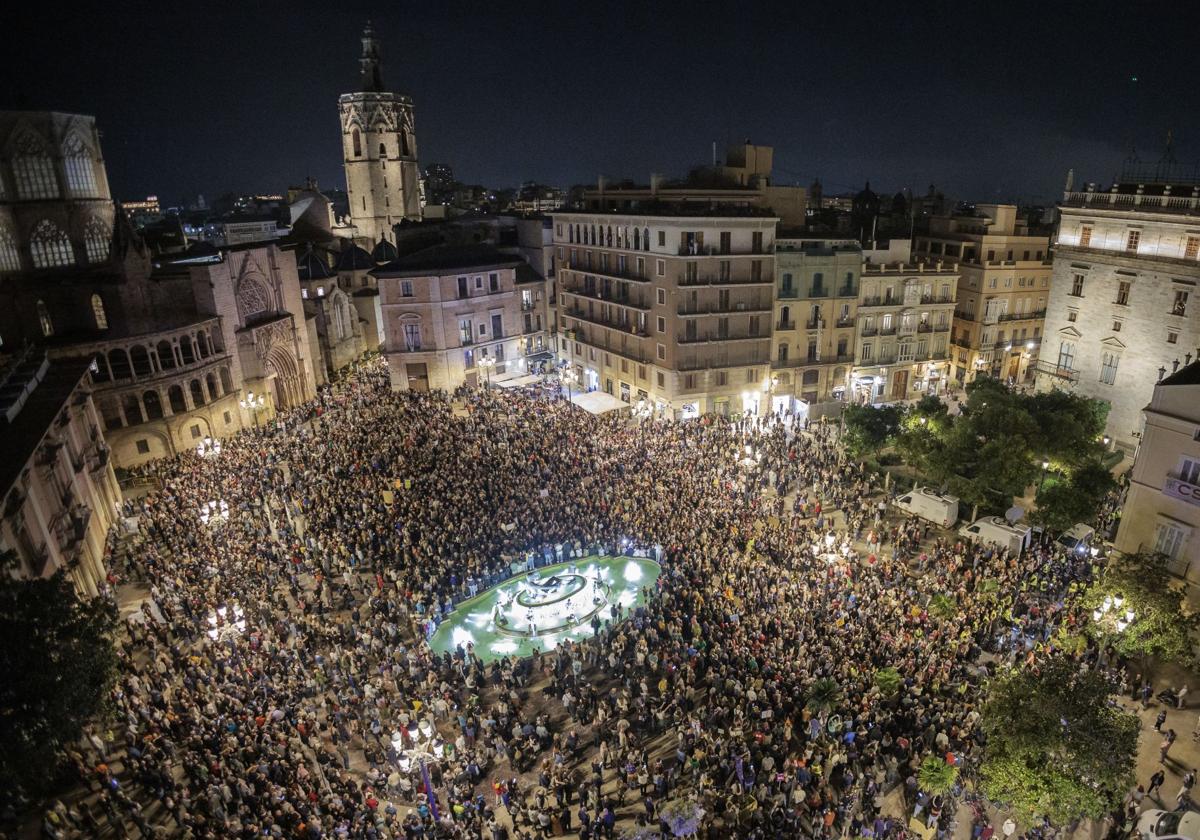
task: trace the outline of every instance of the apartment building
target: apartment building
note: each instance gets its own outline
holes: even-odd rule
[[[920,260],[957,260],[960,272],[951,337],[951,353],[954,379],[963,384],[981,373],[1015,383],[1032,382],[1040,349],[1051,278],[1050,235],[1031,231],[1027,223],[1017,217],[1018,208],[1013,205],[980,204],[973,215],[931,216],[928,234],[917,237],[913,250]]]
[[[1155,382],[1200,346],[1200,320],[1197,316],[1197,284],[1200,280],[1200,183],[1139,176],[1170,174],[1129,172],[1107,190],[1090,183],[1081,191],[1074,190],[1070,176],[1064,193],[1055,245],[1044,338],[1048,345],[1038,361],[1037,385],[1040,389],[1063,388],[1110,403],[1107,431],[1117,445],[1131,452],[1142,434],[1142,410],[1151,400]]]
[[[926,394],[942,393],[949,377],[948,344],[955,305],[959,274],[957,261],[946,258],[930,258],[925,260],[865,262],[862,268],[857,314],[858,345],[850,382],[855,400],[874,403],[917,399]]]
[[[402,390],[454,389],[462,385],[476,386],[496,379],[525,375],[533,363],[551,358],[544,313],[546,281],[518,257],[504,254],[491,245],[438,245],[396,260],[371,272],[377,279],[385,333],[383,351],[389,365],[393,387]]]
[[[847,398],[855,350],[859,288],[864,254],[856,239],[782,234],[776,241],[775,268],[776,276],[771,364],[772,372],[772,409],[777,412],[791,412],[800,418],[820,416],[833,407],[830,403]]]
[[[765,411],[769,403],[773,305],[775,216],[766,208],[741,203],[723,204],[719,190],[682,201],[595,193],[584,196],[588,210],[553,213],[558,289],[559,353],[585,390],[600,390],[663,416],[692,417],[707,413],[730,414]]]
[[[1145,419],[1144,431],[1134,464],[1116,543],[1117,549],[1125,553],[1152,552],[1164,555],[1172,572],[1193,581],[1200,580],[1200,500],[1200,362],[1192,362],[1154,385],[1150,402],[1144,411]]]

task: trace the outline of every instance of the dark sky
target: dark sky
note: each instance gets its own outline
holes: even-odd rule
[[[745,138],[775,147],[776,182],[806,184],[819,175],[828,193],[858,189],[868,178],[882,192],[934,183],[957,198],[1053,200],[1071,165],[1081,180],[1109,180],[1133,144],[1144,160],[1158,160],[1170,127],[1180,161],[1200,159],[1196,3],[962,0],[952,3],[808,3],[530,2],[203,2],[160,2],[21,3],[22,12],[0,11],[0,107],[75,111],[97,115],[114,196],[133,199],[152,192],[171,202],[197,192],[278,191],[312,173],[326,187],[344,187],[336,98],[356,85],[361,24],[370,17],[383,43],[385,82],[414,98],[420,163],[448,162],[461,180],[504,186],[531,179],[565,186],[604,175],[645,180],[652,171],[675,175],[711,158],[711,146]]]

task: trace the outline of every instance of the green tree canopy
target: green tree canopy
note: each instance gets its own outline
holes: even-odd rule
[[[1109,470],[1098,461],[1093,459],[1077,468],[1069,478],[1047,481],[1038,489],[1035,509],[1031,515],[1033,521],[1052,530],[1061,531],[1068,529],[1077,522],[1087,522],[1094,518],[1106,495],[1116,487],[1116,481]]]
[[[1086,607],[1093,610],[1102,607],[1106,598],[1122,598],[1121,607],[1112,606],[1112,613],[1089,625],[1089,630],[1101,643],[1110,644],[1123,656],[1150,655],[1181,662],[1191,659],[1194,635],[1200,624],[1200,618],[1189,610],[1184,591],[1173,581],[1162,557],[1150,554],[1112,556],[1103,574],[1090,589],[1085,600]],[[1115,620],[1127,611],[1134,612],[1134,621],[1122,630],[1116,629]]]
[[[1027,820],[1045,816],[1061,826],[1080,816],[1099,818],[1117,806],[1133,781],[1139,724],[1135,715],[1107,703],[1113,687],[1101,673],[1080,670],[1071,660],[1058,656],[1029,669],[1011,669],[998,674],[989,684],[980,724],[988,739],[981,769],[984,791],[991,800],[1009,804]]]
[[[0,786],[11,792],[19,786],[33,794],[42,791],[54,778],[61,749],[80,737],[84,724],[103,709],[115,680],[117,661],[112,635],[117,616],[114,606],[103,599],[81,600],[62,569],[49,579],[14,580],[0,568],[0,700]],[[0,561],[0,567],[9,565],[11,554]]]
[[[844,408],[843,417],[845,426],[844,445],[852,457],[860,458],[874,453],[888,444],[898,431],[905,410],[897,406],[876,407],[859,405],[849,405]]]

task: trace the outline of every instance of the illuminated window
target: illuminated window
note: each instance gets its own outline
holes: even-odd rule
[[[97,193],[93,162],[90,151],[78,134],[72,133],[64,143],[62,151],[68,191],[73,196],[93,196]]]
[[[16,243],[10,231],[6,228],[0,227],[0,271],[14,271],[20,269],[20,261]]]
[[[1075,274],[1073,277],[1072,291],[1069,293],[1073,296],[1080,297],[1082,296],[1084,281],[1085,278],[1083,274]]]
[[[18,196],[23,199],[56,198],[59,193],[53,162],[46,153],[40,139],[28,132],[16,145],[13,161],[13,170],[16,183]]]
[[[53,324],[51,320],[49,312],[43,300],[36,301],[36,310],[40,326],[43,336],[48,337],[52,336],[54,332]]]
[[[1200,253],[1200,237],[1194,236],[1188,236],[1186,240],[1184,255],[1184,259],[1196,259]]]
[[[1140,230],[1130,230],[1127,237],[1126,250],[1129,252],[1137,252],[1140,240]]]
[[[35,268],[50,268],[74,265],[74,257],[69,239],[52,221],[47,219],[38,223],[30,238],[30,248]]]
[[[1092,233],[1092,227],[1089,225],[1084,225],[1080,227],[1079,246],[1082,247],[1089,247]]]
[[[361,137],[358,128],[354,128],[352,132],[352,139],[353,155],[358,158],[362,153],[361,144]]]
[[[1115,378],[1119,362],[1118,356],[1113,353],[1104,353],[1102,356],[1102,363],[1100,375],[1100,382],[1112,386],[1115,382]]]
[[[108,323],[105,309],[103,301],[99,294],[93,294],[91,298],[91,303],[95,325],[98,330],[104,330],[108,328]]]
[[[97,263],[105,261],[109,254],[109,245],[111,238],[111,233],[103,221],[97,218],[92,218],[86,228],[84,237],[87,261],[91,263]]]

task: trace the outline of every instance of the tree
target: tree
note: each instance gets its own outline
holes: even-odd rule
[[[0,675],[0,744],[0,788],[10,792],[20,788],[33,793],[45,790],[53,781],[62,748],[80,738],[84,724],[103,710],[116,677],[117,657],[112,638],[117,615],[114,605],[103,599],[81,600],[62,569],[48,579],[14,580],[2,568],[14,561],[11,552],[0,558]]]
[[[843,440],[846,448],[852,457],[860,458],[877,451],[885,446],[898,431],[904,412],[900,407],[892,406],[875,407],[859,405],[849,405],[844,409],[843,416],[845,427]]]
[[[1078,522],[1087,522],[1094,518],[1098,509],[1109,492],[1116,487],[1116,482],[1109,470],[1096,460],[1091,460],[1078,467],[1068,479],[1049,481],[1038,488],[1036,506],[1031,518],[1034,522],[1054,531],[1065,531]]]
[[[1000,673],[989,684],[980,724],[988,739],[981,768],[984,792],[991,800],[1010,804],[1018,814],[1030,820],[1045,816],[1061,826],[1080,816],[1099,818],[1117,806],[1133,781],[1139,724],[1136,716],[1106,702],[1114,686],[1101,673],[1081,670],[1066,657],[1051,657],[1034,668],[1012,669]]]
[[[940,619],[948,619],[957,615],[959,610],[957,605],[953,599],[943,593],[938,593],[931,597],[927,607],[927,610],[930,615]]]
[[[1085,605],[1092,610],[1103,609],[1106,597],[1114,600],[1110,604],[1111,614],[1102,614],[1101,619],[1089,624],[1089,632],[1102,643],[1111,645],[1123,656],[1150,655],[1179,662],[1189,661],[1192,655],[1194,633],[1200,625],[1200,617],[1190,612],[1184,592],[1173,581],[1162,557],[1150,554],[1112,556],[1102,576],[1094,583],[1084,600]],[[1132,611],[1133,621],[1119,630],[1116,621]],[[1114,601],[1121,598],[1119,607]]]
[[[952,790],[957,780],[958,768],[948,763],[945,759],[935,755],[929,755],[923,760],[918,769],[918,783],[921,789],[927,793],[944,795]]]
[[[809,691],[806,704],[809,709],[819,712],[829,712],[837,705],[841,696],[841,689],[837,682],[830,678],[820,678],[815,681]]]
[[[881,697],[888,699],[895,697],[898,693],[903,682],[902,678],[897,669],[893,667],[885,667],[875,671],[874,676],[874,683]]]
[[[925,473],[930,473],[930,458],[942,444],[942,440],[949,429],[951,421],[945,406],[936,396],[926,395],[902,417],[894,441],[896,450],[906,463]]]
[[[1044,459],[1070,466],[1098,458],[1104,451],[1101,440],[1106,423],[1109,407],[1107,403],[1059,390],[1052,390],[1047,392],[1021,396],[1020,400],[1038,427],[1041,453]]]

